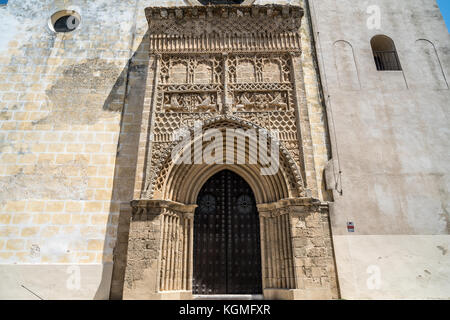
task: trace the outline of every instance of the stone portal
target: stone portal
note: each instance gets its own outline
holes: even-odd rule
[[[204,255],[209,255],[197,241],[210,222],[198,212],[206,209],[202,204],[195,214],[198,196],[202,202],[210,178],[217,174],[238,175],[255,198],[233,200],[252,202],[253,217],[246,224],[250,241],[243,249],[251,251],[256,264],[248,270],[239,261],[237,271],[244,285],[238,288],[231,277],[219,288],[205,286],[205,290],[215,290],[221,293],[254,293],[261,290],[266,298],[289,299],[334,298],[338,297],[327,205],[311,197],[311,189],[317,189],[316,182],[306,172],[312,153],[302,67],[300,25],[304,10],[297,6],[268,5],[264,6],[223,6],[164,8],[147,8],[146,13],[149,24],[150,60],[141,136],[141,146],[138,163],[138,177],[130,231],[124,291],[124,298],[151,299],[175,299],[192,297],[192,293],[202,293],[205,274],[227,273],[228,259],[216,259],[219,265],[199,274],[199,261],[206,262]],[[252,144],[255,140],[247,131],[269,132],[269,144],[279,151],[277,170],[268,175],[260,172],[270,163],[269,154],[255,153]],[[223,153],[215,164],[204,161],[203,152],[212,141],[207,132],[213,128],[220,135],[235,130],[233,139],[224,138]],[[225,214],[228,219],[237,219],[237,208]],[[178,154],[187,150],[189,156],[175,162]],[[226,156],[229,150],[234,150],[233,162]],[[233,248],[224,248],[223,253],[234,254]],[[180,136],[187,141],[180,149]],[[216,207],[211,216],[221,216]],[[248,259],[248,257],[236,255],[235,259]],[[234,237],[233,230],[227,229],[228,235]]]

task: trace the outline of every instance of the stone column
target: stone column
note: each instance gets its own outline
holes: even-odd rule
[[[139,195],[140,197],[149,198],[151,197],[151,187],[147,182],[153,183],[154,177],[151,176],[151,170],[152,166],[144,159],[152,159],[153,145],[154,140],[152,136],[154,131],[155,121],[155,114],[156,102],[158,94],[158,88],[160,79],[161,67],[161,62],[162,58],[161,54],[157,54],[150,57],[154,64],[153,68],[154,72],[152,81],[147,84],[147,93],[144,102],[145,106],[149,105],[149,113],[146,120],[143,118],[141,131],[141,135],[146,134],[145,139],[145,144],[140,144],[138,161],[138,165],[142,164],[143,168],[142,173],[138,171],[141,175],[138,180],[142,188],[142,180],[146,177],[150,177],[150,180],[145,181],[144,188]],[[152,80],[149,76],[147,80]],[[139,186],[137,183],[135,189]],[[141,174],[145,171],[145,175]],[[147,120],[147,123],[143,121]]]
[[[221,113],[224,114],[232,114],[233,110],[232,111],[233,98],[229,90],[230,77],[229,76],[229,65],[228,58],[229,60],[229,55],[228,53],[224,53],[222,54],[223,64],[223,85],[222,108]]]
[[[311,299],[329,299],[338,298],[337,282],[328,213],[328,205],[311,198],[297,198],[278,201],[277,203],[258,205],[261,219],[261,239],[264,294],[265,298],[274,299],[300,300]]]
[[[190,299],[192,295],[191,289],[192,277],[192,270],[193,216],[196,205],[186,205],[169,201],[157,200],[138,200],[132,202],[133,212],[131,220],[127,261],[125,276],[124,299]]]
[[[295,289],[295,283],[294,266],[292,258],[292,249],[290,233],[289,220],[288,212],[285,208],[281,208],[275,204],[273,205],[263,205],[259,206],[261,229],[261,247],[263,284],[265,289]]]

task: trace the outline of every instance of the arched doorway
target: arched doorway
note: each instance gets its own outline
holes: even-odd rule
[[[260,243],[260,229],[259,218],[254,195],[250,187],[245,180],[232,171],[225,170],[216,174],[205,183],[200,192],[197,199],[197,207],[194,218],[193,288],[193,294],[202,295],[233,294],[262,294],[261,256]]]
[[[193,10],[186,7],[171,8],[151,7],[146,9],[149,25],[149,70],[147,78],[145,110],[140,128],[141,132],[136,170],[136,179],[126,255],[127,263],[124,281],[124,299],[191,299],[194,294],[249,294],[262,293],[266,299],[307,299],[332,297],[336,289],[327,204],[310,196],[318,192],[314,154],[309,130],[303,130],[309,126],[305,93],[301,53],[301,23],[304,12],[300,6],[246,6],[254,0],[244,0],[241,7],[225,6],[218,8],[199,6]],[[222,137],[223,153],[222,162],[214,147],[211,134],[217,143]],[[271,152],[264,152],[265,137]],[[215,161],[209,161],[214,148]],[[187,3],[201,3],[196,0],[186,0]],[[198,28],[199,18],[205,27]],[[273,174],[266,175],[269,165]],[[234,30],[232,35],[226,33],[230,28]]]

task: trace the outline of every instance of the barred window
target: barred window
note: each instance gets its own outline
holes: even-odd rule
[[[376,66],[378,71],[401,71],[402,69],[394,43],[392,39],[383,35],[379,35],[372,38],[371,45],[373,53]]]

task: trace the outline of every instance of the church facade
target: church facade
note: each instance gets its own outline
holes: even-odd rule
[[[8,29],[0,38],[1,95],[0,224],[0,299],[191,299],[205,296],[240,295],[270,299],[450,299],[450,278],[448,191],[449,167],[448,88],[450,38],[435,1],[379,1],[372,6],[362,1],[195,1],[113,1],[29,2],[10,0],[0,11]]]

